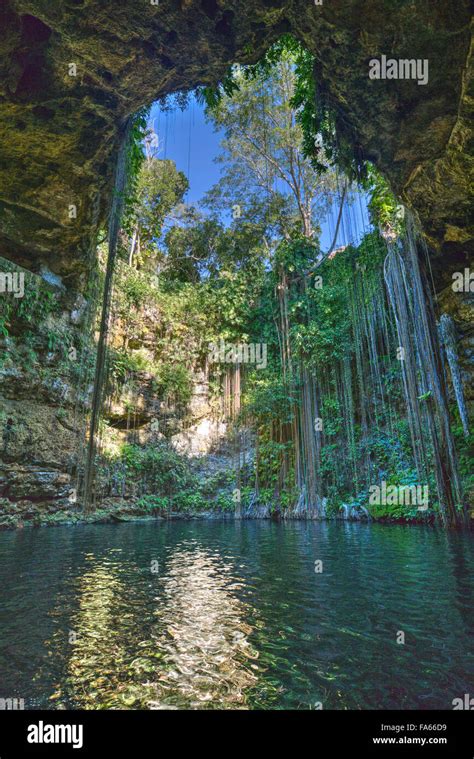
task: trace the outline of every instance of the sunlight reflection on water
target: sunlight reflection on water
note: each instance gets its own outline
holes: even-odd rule
[[[47,529],[0,534],[0,682],[7,697],[25,698],[26,708],[202,709],[309,708],[322,701],[325,709],[370,708],[451,708],[453,699],[469,692],[473,632],[473,536],[448,534],[424,528],[302,523],[276,525],[271,523],[193,522]],[[397,631],[405,632],[406,644],[397,645]],[[314,573],[315,559],[323,562],[324,572]],[[155,561],[159,571],[150,570]]]
[[[252,661],[259,656],[247,641],[252,629],[244,620],[248,611],[235,594],[244,585],[233,576],[231,564],[222,560],[218,553],[205,550],[196,543],[188,543],[175,547],[159,585],[159,592],[151,601],[147,600],[143,580],[135,582],[131,597],[128,581],[136,568],[110,556],[98,561],[90,553],[84,557],[93,566],[79,578],[77,592],[79,608],[71,619],[71,651],[68,657],[66,682],[51,696],[57,707],[73,705],[77,708],[245,708],[245,689],[256,682],[256,675],[251,671]],[[64,634],[59,632],[47,643],[51,657],[61,656]],[[149,638],[143,639],[143,623],[148,627]],[[143,606],[154,616],[143,619]]]
[[[248,636],[253,630],[244,620],[248,615],[244,605],[235,594],[243,584],[236,581],[232,574],[232,565],[223,562],[218,554],[189,545],[175,550],[164,581],[164,600],[155,613],[164,629],[157,641],[158,647],[165,652],[166,667],[157,684],[158,694],[163,693],[168,704],[188,704],[190,708],[201,707],[205,704],[234,707],[244,705],[244,691],[257,680],[248,665],[258,654],[249,645]],[[151,705],[158,708],[162,702],[159,698]]]

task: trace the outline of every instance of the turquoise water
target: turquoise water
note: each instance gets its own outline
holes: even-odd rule
[[[452,699],[474,692],[472,679],[474,550],[472,536],[446,533],[419,526],[209,521],[80,526],[24,530],[0,533],[0,697],[25,698],[25,708],[174,708],[357,709],[452,708]]]

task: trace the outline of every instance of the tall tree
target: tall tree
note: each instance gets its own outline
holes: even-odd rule
[[[182,172],[177,170],[175,163],[170,160],[161,160],[149,154],[142,165],[137,181],[135,201],[129,219],[130,236],[128,252],[129,264],[138,267],[143,266],[146,260],[157,255],[159,251],[158,245],[163,231],[165,220],[173,210],[182,203],[185,194],[189,187],[188,180]]]
[[[234,87],[228,95],[224,90],[213,104],[208,104],[207,114],[217,127],[224,130],[225,136],[221,144],[222,151],[218,159],[224,170],[221,180],[207,195],[206,203],[214,208],[225,208],[234,215],[258,204],[266,206],[267,214],[279,228],[280,234],[288,239],[295,236],[303,236],[311,240],[317,236],[319,222],[327,211],[331,200],[331,193],[335,188],[335,175],[329,168],[325,171],[318,170],[304,155],[304,135],[292,104],[296,85],[294,60],[290,51],[284,51],[278,61],[268,70],[256,71],[250,78],[242,68],[235,68],[233,73]]]

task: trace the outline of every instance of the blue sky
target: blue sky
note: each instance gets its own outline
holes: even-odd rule
[[[183,112],[179,109],[163,112],[158,105],[154,105],[151,112],[151,120],[160,140],[159,158],[173,160],[179,169],[188,177],[190,188],[185,198],[187,203],[196,204],[201,200],[206,191],[214,185],[220,177],[221,167],[213,162],[219,152],[219,144],[223,134],[215,132],[212,124],[206,122],[203,106],[192,96],[188,106]],[[364,198],[362,204],[355,203],[351,211],[344,215],[345,224],[341,224],[337,245],[348,244],[352,239],[356,227],[358,231],[355,236],[361,237],[362,229],[367,227],[366,203]],[[321,238],[321,250],[326,251],[332,242],[339,206],[332,210],[323,226]]]
[[[162,149],[159,155],[160,158],[172,159],[180,170],[187,176],[190,183],[190,188],[185,198],[188,203],[195,204],[202,198],[206,191],[216,183],[220,177],[220,167],[213,163],[214,158],[218,155],[221,136],[215,133],[212,124],[206,123],[203,108],[193,97],[187,109],[183,112],[179,109],[169,112],[161,112],[157,105],[153,106],[151,113],[151,119],[159,136]]]

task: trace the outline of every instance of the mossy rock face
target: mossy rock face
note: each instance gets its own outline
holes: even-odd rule
[[[364,156],[374,161],[391,182],[394,190],[407,204],[417,210],[432,248],[440,252],[439,269],[443,270],[447,256],[463,256],[473,233],[469,226],[467,147],[473,136],[469,121],[472,107],[472,82],[470,62],[469,2],[462,0],[434,4],[399,0],[342,0],[316,5],[308,0],[247,0],[237,6],[233,0],[160,0],[159,5],[133,0],[105,4],[96,0],[5,0],[0,11],[0,188],[0,243],[3,255],[35,271],[43,262],[77,288],[86,281],[88,255],[98,226],[107,216],[120,126],[128,115],[161,95],[220,80],[230,62],[255,62],[278,36],[291,30],[317,55],[317,78],[338,111],[340,124]],[[429,59],[429,83],[419,86],[416,81],[368,79],[368,61],[383,54],[397,58]],[[77,206],[77,219],[69,220],[69,205]],[[76,76],[71,76],[71,63],[76,66]]]

